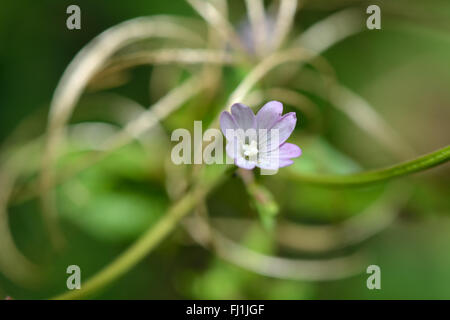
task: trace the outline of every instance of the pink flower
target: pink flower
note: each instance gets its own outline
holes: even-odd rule
[[[297,121],[295,112],[288,113],[282,116],[283,105],[277,101],[270,101],[260,109],[256,116],[250,108],[242,104],[234,104],[231,108],[231,113],[225,111],[220,114],[220,123],[221,129],[227,140],[226,152],[229,157],[233,159],[236,165],[245,169],[252,170],[256,166],[262,169],[273,170],[293,164],[293,158],[301,156],[301,149],[296,145],[285,142],[294,130]]]

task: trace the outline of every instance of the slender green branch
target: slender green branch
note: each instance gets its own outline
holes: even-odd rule
[[[376,170],[346,175],[318,174],[301,174],[291,169],[287,177],[290,179],[307,183],[334,186],[346,186],[359,185],[385,181],[397,177],[425,170],[450,160],[450,145],[429,154],[421,156],[413,160],[402,163],[389,167]]]

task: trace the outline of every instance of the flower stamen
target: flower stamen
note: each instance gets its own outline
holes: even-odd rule
[[[251,144],[244,144],[242,145],[244,156],[249,157],[253,157],[257,155],[258,153],[257,142],[254,140],[253,140],[249,143]]]

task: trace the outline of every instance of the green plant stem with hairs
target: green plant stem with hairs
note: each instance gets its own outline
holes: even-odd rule
[[[178,222],[195,208],[195,207],[207,194],[225,178],[226,174],[221,174],[212,178],[206,183],[201,183],[200,179],[187,194],[186,194],[170,208],[164,217],[160,219],[158,223],[152,227],[137,240],[134,244],[111,263],[84,284],[80,290],[76,290],[54,297],[54,299],[80,299],[93,294],[105,287],[124,274],[139,262],[153,249],[176,227]],[[397,177],[425,170],[450,160],[450,145],[432,153],[425,155],[413,160],[396,165],[387,168],[350,175],[304,175],[296,174],[291,178],[308,183],[312,183],[324,185],[360,185],[384,181]]]

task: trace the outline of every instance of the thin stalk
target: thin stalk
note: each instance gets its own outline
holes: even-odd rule
[[[282,0],[279,9],[273,37],[274,40],[272,44],[273,50],[277,50],[283,43],[286,37],[290,31],[293,24],[298,5],[298,0]]]
[[[450,160],[450,145],[431,153],[418,157],[418,158],[389,167],[370,171],[346,175],[318,174],[303,174],[291,169],[286,177],[292,180],[299,181],[306,183],[333,186],[354,186],[385,181],[401,176],[428,169]]]
[[[90,82],[92,83],[97,79],[135,66],[149,64],[149,65],[160,64],[178,64],[182,65],[197,64],[202,64],[206,63],[211,64],[232,64],[238,61],[236,57],[224,51],[220,50],[190,49],[192,48],[181,48],[179,49],[162,49],[145,52],[146,51],[133,53],[121,56],[109,62],[105,69],[99,72]]]
[[[226,41],[229,41],[230,45],[234,47],[238,52],[246,53],[246,49],[238,35],[231,24],[214,5],[206,1],[196,0],[186,0],[192,7],[206,22],[217,30],[219,35]]]
[[[262,0],[246,0],[247,13],[248,15],[252,30],[253,41],[255,46],[255,52],[260,56],[265,56],[267,50],[266,41],[267,43],[266,23],[266,19],[265,15],[264,4]]]

